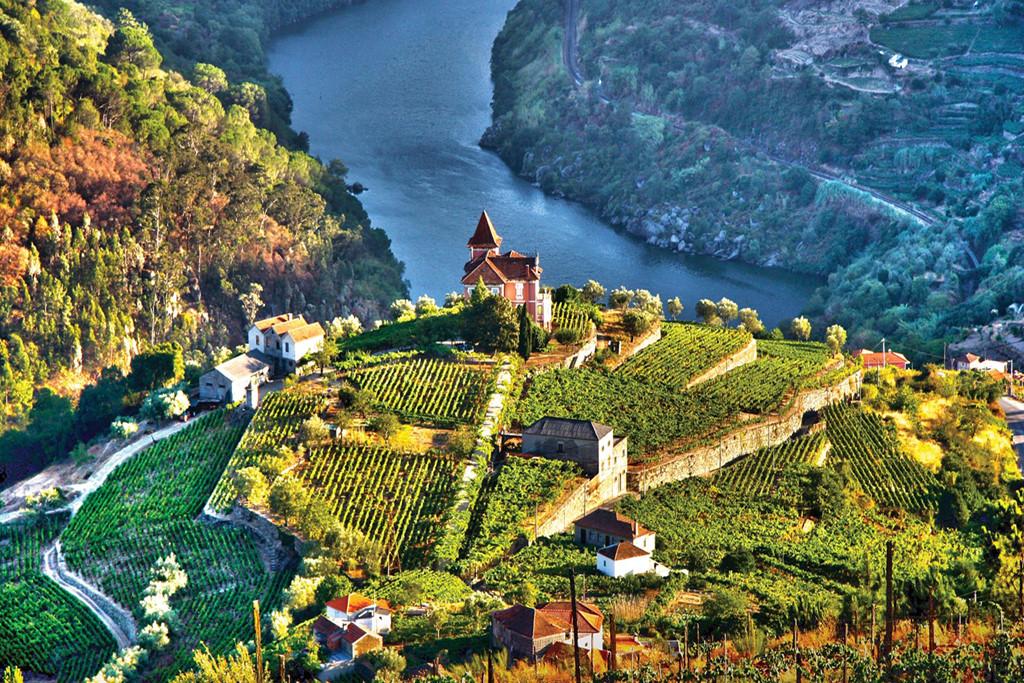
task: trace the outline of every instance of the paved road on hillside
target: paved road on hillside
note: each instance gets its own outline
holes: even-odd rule
[[[866,193],[891,208],[904,212],[925,226],[933,226],[940,222],[938,218],[908,203],[818,167],[812,167],[766,153],[748,142],[735,138],[738,144],[745,146],[752,152],[763,154],[780,165],[802,168],[818,180],[838,182]],[[581,87],[585,81],[579,64],[578,51],[578,28],[579,0],[565,0],[565,14],[563,36],[563,62],[576,87]],[[671,116],[657,111],[647,113],[665,118],[677,130],[683,129]],[[611,101],[599,86],[597,93],[601,101]],[[974,267],[978,266],[978,259],[968,249],[968,254],[974,262]]]
[[[1018,455],[1018,462],[1023,472],[1024,470],[1024,402],[1006,397],[999,399],[1000,404],[1007,416],[1007,421],[1013,433],[1013,443]]]

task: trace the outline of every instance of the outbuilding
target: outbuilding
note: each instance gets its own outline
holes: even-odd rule
[[[245,399],[247,388],[252,384],[259,385],[269,381],[272,364],[266,356],[259,352],[250,351],[222,363],[200,377],[199,396],[202,401],[234,403]]]

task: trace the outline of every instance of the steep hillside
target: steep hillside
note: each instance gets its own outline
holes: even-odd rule
[[[368,318],[379,317],[384,305],[406,291],[385,233],[372,228],[360,202],[346,190],[343,165],[322,165],[304,153],[285,150],[270,133],[255,126],[247,109],[217,96],[224,86],[215,69],[192,82],[165,68],[146,27],[125,11],[113,25],[74,2],[29,3],[0,0],[0,432],[20,422],[33,404],[33,386],[61,377],[59,388],[79,383],[109,365],[123,365],[142,347],[168,339],[204,351],[240,340],[238,330],[262,309],[304,311],[318,319],[352,313]]]
[[[705,0],[689,3],[589,0],[561,4],[524,0],[513,10],[493,50],[494,122],[484,139],[518,172],[537,181],[544,190],[583,201],[640,238],[667,248],[834,276],[810,304],[810,313],[843,323],[873,345],[882,334],[917,340],[942,338],[958,326],[978,323],[1024,296],[1024,270],[1021,265],[1021,104],[1024,13],[1019,2],[902,3],[897,0],[806,2]]]

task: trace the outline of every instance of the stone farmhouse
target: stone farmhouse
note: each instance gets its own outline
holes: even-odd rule
[[[627,484],[628,442],[626,437],[616,438],[611,427],[591,421],[549,417],[544,417],[525,428],[522,435],[522,454],[573,462],[579,465],[583,470],[597,485],[601,499],[606,500],[625,494]]]
[[[503,297],[516,306],[524,305],[532,319],[546,329],[550,329],[552,321],[552,302],[550,292],[542,290],[541,281],[542,269],[539,264],[539,255],[528,255],[512,250],[501,254],[500,247],[503,240],[497,233],[485,210],[481,215],[477,228],[467,244],[470,251],[470,260],[464,265],[464,274],[461,281],[464,291],[464,296],[468,299],[474,287],[482,280],[492,294]]]
[[[234,403],[245,399],[247,391],[251,387],[257,387],[270,379],[273,360],[261,353],[250,351],[222,363],[200,377],[199,394],[201,401]]]
[[[567,601],[555,601],[536,609],[517,604],[491,614],[492,624],[492,643],[507,650],[511,659],[523,659],[535,661],[556,644],[572,644],[571,604]],[[579,636],[578,643],[581,648],[590,651],[603,651],[603,615],[596,606],[582,601],[577,601],[577,628]]]

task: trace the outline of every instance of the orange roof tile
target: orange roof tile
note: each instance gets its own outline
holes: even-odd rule
[[[325,332],[321,325],[317,322],[294,329],[288,330],[285,334],[291,338],[294,342],[300,342],[325,336]]]
[[[291,314],[283,314],[276,316],[256,321],[254,325],[258,330],[262,332],[276,324],[287,321],[291,318]]]
[[[497,611],[492,613],[492,618],[501,623],[509,630],[525,637],[533,639],[542,638],[570,632],[572,627],[566,622],[552,615],[545,614],[540,610],[516,604],[504,610]]]
[[[602,548],[597,552],[601,555],[615,561],[630,559],[649,555],[649,553],[628,541],[622,541],[622,542]]]
[[[298,316],[288,320],[274,325],[270,328],[273,333],[279,335],[283,335],[285,332],[305,326],[308,324],[302,316]]]

